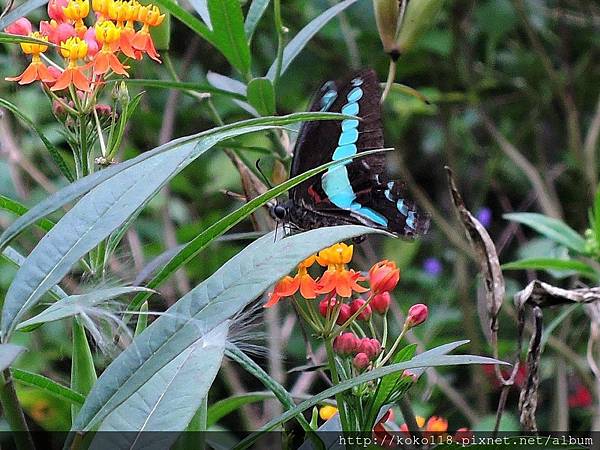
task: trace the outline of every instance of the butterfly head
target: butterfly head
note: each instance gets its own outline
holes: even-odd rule
[[[276,204],[270,208],[270,212],[272,216],[276,221],[281,222],[285,222],[289,215],[289,212],[288,207],[284,204],[285,205],[280,204]]]

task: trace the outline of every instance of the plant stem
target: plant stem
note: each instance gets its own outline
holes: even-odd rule
[[[340,381],[336,365],[335,356],[333,349],[332,343],[332,339],[328,337],[325,342],[326,351],[333,384],[335,385],[339,384]],[[342,432],[350,431],[345,409],[345,404],[342,392],[335,395],[335,396],[341,424]]]
[[[406,326],[402,331],[401,333],[395,341],[388,353],[383,359],[377,366],[382,366],[392,357],[398,346],[400,342],[404,336],[407,330]]]
[[[12,376],[9,369],[5,369],[0,380],[0,403],[2,407],[3,414],[11,430],[14,434],[15,443],[18,450],[33,450],[35,449],[31,435],[30,435],[23,411],[19,403],[16,393]]]
[[[274,87],[277,88],[278,83],[281,75],[283,63],[284,38],[285,32],[283,25],[281,14],[281,0],[274,0],[274,16],[275,26],[277,33],[278,42],[277,46],[276,67],[275,76],[273,82]]]

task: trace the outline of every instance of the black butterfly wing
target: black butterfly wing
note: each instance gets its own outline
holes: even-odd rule
[[[375,154],[332,167],[323,174],[312,177],[291,190],[291,198],[295,206],[314,213],[310,225],[319,223],[323,226],[340,223],[359,223],[388,230],[399,235],[411,237],[427,231],[429,219],[418,212],[414,204],[405,197],[402,183],[388,180],[385,174],[385,155]],[[350,119],[308,122],[301,129],[296,145],[292,162],[291,177],[328,162],[364,151],[383,147],[383,134],[380,107],[380,89],[376,73],[370,69],[365,69],[337,82],[328,82],[323,86],[312,103],[310,111],[320,111],[339,112],[360,117],[361,120]]]

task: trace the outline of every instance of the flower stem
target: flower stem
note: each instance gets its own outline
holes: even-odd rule
[[[374,296],[372,292],[371,293],[368,299],[345,323],[341,325],[340,329],[338,329],[338,334],[342,333],[369,305]]]
[[[377,365],[377,367],[382,366],[392,357],[398,346],[400,342],[404,336],[407,330],[406,326],[397,338],[387,354]]]
[[[5,369],[0,379],[0,403],[2,407],[3,414],[11,430],[14,434],[15,443],[18,450],[34,450],[34,446],[33,441],[28,429],[23,412],[18,400],[12,376],[9,369]]]
[[[325,340],[325,344],[329,366],[333,384],[335,385],[339,384],[340,381],[336,365],[335,356],[332,343],[333,339],[329,338]],[[335,395],[335,396],[341,424],[342,432],[350,431],[348,421],[346,415],[345,404],[342,392]]]

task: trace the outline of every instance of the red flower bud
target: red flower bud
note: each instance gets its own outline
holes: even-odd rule
[[[340,308],[340,311],[337,320],[336,319],[336,324],[341,325],[343,324],[351,317],[352,313],[350,306],[347,304],[342,304]]]
[[[372,310],[381,315],[385,314],[389,308],[391,300],[390,294],[386,291],[381,293],[374,296],[370,303]]]
[[[91,27],[86,30],[83,40],[84,39],[88,46],[88,56],[93,57],[98,53],[99,49],[99,45],[96,38],[96,31],[94,27]]]
[[[334,351],[341,356],[348,356],[355,353],[360,340],[351,332],[346,332],[338,336],[334,339],[333,346]]]
[[[95,109],[99,116],[103,116],[110,117],[112,113],[112,109],[110,105],[104,104],[97,104],[96,106],[95,104]]]
[[[469,444],[469,442],[473,440],[474,435],[472,431],[467,428],[463,427],[464,428],[459,428],[454,435],[453,440],[455,443],[462,444]]]
[[[357,299],[350,303],[351,315],[353,315],[360,309],[365,305],[366,301],[362,299]],[[360,320],[366,321],[370,319],[372,313],[370,305],[367,305],[360,313],[356,318]]]
[[[372,291],[376,294],[383,292],[388,292],[394,289],[399,281],[400,277],[400,272],[395,263],[387,260],[383,260],[373,265],[369,272],[369,279]]]
[[[337,303],[336,299],[337,298],[334,297],[330,298],[326,298],[322,300],[319,304],[319,312],[321,316],[326,317],[328,309],[332,310]],[[331,316],[331,311],[330,314]]]
[[[404,370],[402,375],[403,379],[404,377],[408,377],[412,378],[413,383],[418,381],[418,376],[414,373],[409,370]]]
[[[368,357],[365,353],[358,353],[353,359],[353,364],[357,369],[362,370],[368,367],[370,361]]]
[[[367,338],[362,338],[358,344],[357,348],[357,352],[366,354],[369,360],[373,360],[380,354],[382,349],[381,345],[377,339]]]
[[[426,305],[422,304],[415,304],[409,309],[407,318],[405,322],[405,328],[409,329],[419,325],[426,321],[428,317],[428,309]]]
[[[64,14],[63,8],[67,6],[69,0],[49,0],[47,10],[48,12],[48,16],[58,22],[64,22],[67,20]]]
[[[5,28],[5,32],[16,35],[28,36],[32,31],[32,24],[27,18],[21,17],[15,21]]]

